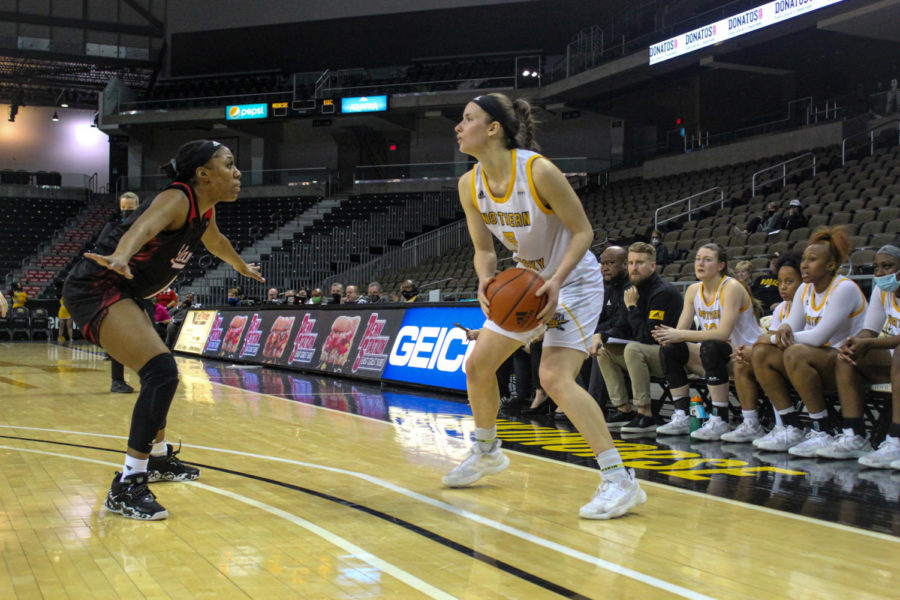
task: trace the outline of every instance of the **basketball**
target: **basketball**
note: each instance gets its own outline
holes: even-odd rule
[[[538,315],[547,304],[546,295],[536,296],[535,292],[541,288],[545,282],[536,272],[518,267],[514,267],[499,273],[487,287],[485,292],[490,304],[491,318],[499,327],[511,332],[523,332],[533,329],[539,324]]]

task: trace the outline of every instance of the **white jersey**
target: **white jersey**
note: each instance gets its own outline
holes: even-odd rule
[[[869,305],[862,328],[884,336],[895,336],[900,335],[900,308],[896,295],[873,287]]]
[[[862,327],[865,315],[866,299],[857,284],[847,277],[837,274],[833,279],[825,291],[820,294],[816,292],[813,284],[801,284],[793,301],[796,309],[791,312],[788,321],[794,333],[795,342],[837,348],[848,338],[858,333]],[[821,327],[825,328],[822,333],[815,330]]]
[[[786,322],[790,314],[791,300],[786,300],[778,304],[773,311],[768,327],[768,331],[775,331],[782,323]]]
[[[537,271],[546,281],[555,273],[572,238],[572,234],[548,206],[538,196],[532,179],[532,165],[542,155],[523,149],[513,149],[512,154],[512,169],[511,182],[504,196],[499,198],[492,195],[480,163],[475,166],[472,179],[472,195],[474,203],[488,229],[507,248],[513,252],[513,260],[521,267]],[[600,271],[596,257],[588,250],[560,287],[578,283],[586,279],[595,279]]]
[[[703,297],[703,288],[701,283],[694,297],[694,312],[703,330],[711,330],[719,328],[723,310],[721,296],[725,283],[733,278],[725,276],[720,282],[716,290],[712,301],[708,304]],[[752,345],[763,332],[752,310],[752,301],[748,293],[745,306],[740,309],[740,313],[732,331],[727,341],[734,346],[745,344]]]

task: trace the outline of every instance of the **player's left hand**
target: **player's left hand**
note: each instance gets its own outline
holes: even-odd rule
[[[247,264],[235,271],[246,277],[256,280],[260,282],[265,282],[265,280],[260,273],[260,269],[259,265],[255,263]]]
[[[129,266],[128,261],[123,261],[114,254],[108,255],[100,255],[96,253],[84,252],[84,256],[100,265],[121,275],[127,279],[133,279],[133,275]]]
[[[545,282],[545,284],[534,293],[538,296],[545,295],[547,299],[547,303],[542,311],[538,315],[538,319],[542,324],[547,324],[555,314],[558,305],[560,285],[552,278]]]

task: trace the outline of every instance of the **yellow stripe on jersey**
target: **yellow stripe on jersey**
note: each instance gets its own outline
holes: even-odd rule
[[[515,186],[516,175],[517,171],[516,151],[514,148],[511,153],[512,165],[510,179],[505,194],[502,198],[498,198],[493,195],[487,180],[486,175],[482,165],[481,172],[483,185],[486,192],[495,203],[504,203],[508,201]]]
[[[569,315],[572,320],[578,328],[582,336],[585,347],[585,352],[590,356],[590,343],[588,340],[593,336],[585,336],[584,329],[578,321],[574,314],[570,311],[566,305],[560,302],[560,305]]]
[[[477,194],[475,180],[475,175],[476,169],[473,169],[470,173],[471,190],[472,198],[473,203],[478,211],[481,212],[480,208],[477,201]]]
[[[538,208],[545,214],[553,214],[552,208],[546,205],[537,193],[533,179],[533,162],[537,159],[543,157],[540,155],[535,155],[528,160],[526,166],[526,172],[529,188]]]

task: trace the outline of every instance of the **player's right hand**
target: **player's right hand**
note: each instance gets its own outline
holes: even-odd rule
[[[133,275],[127,261],[123,261],[115,256],[115,254],[109,255],[101,255],[85,251],[84,256],[100,265],[121,275],[127,279],[132,279]]]

